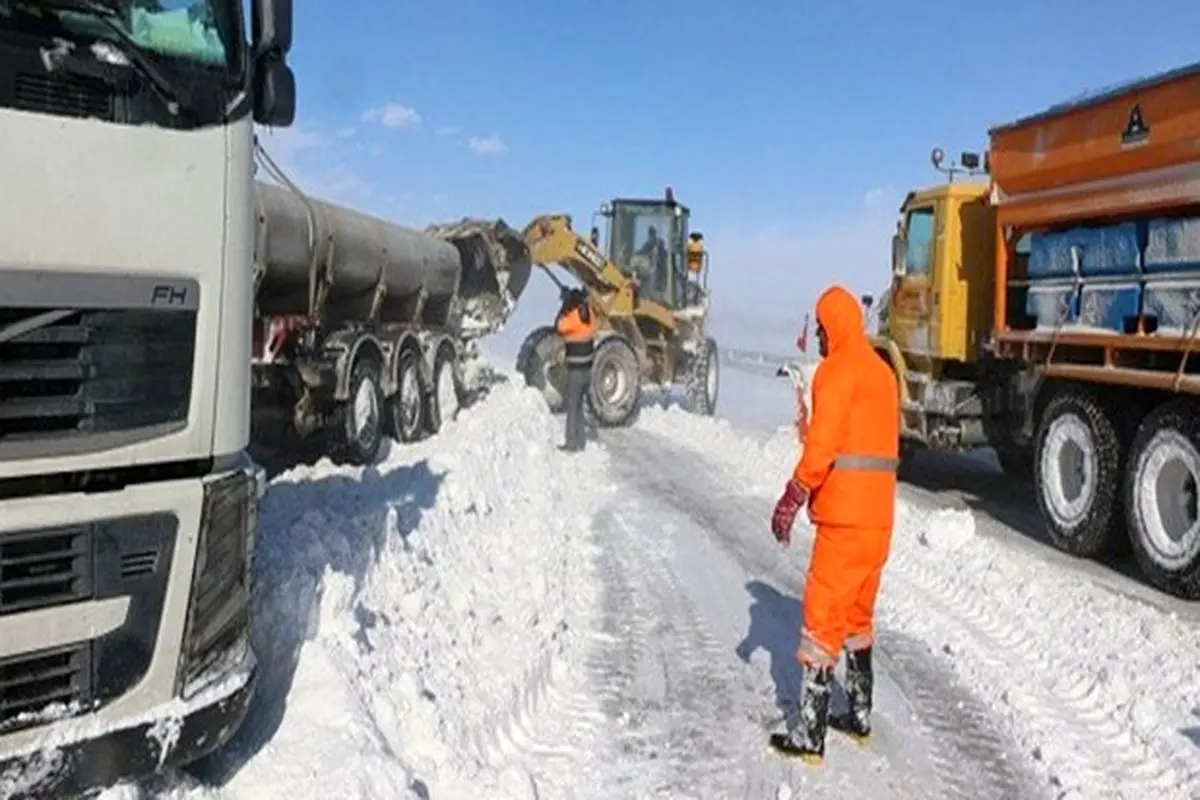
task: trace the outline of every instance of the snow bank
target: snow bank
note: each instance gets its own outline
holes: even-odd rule
[[[1200,711],[1200,642],[1194,623],[1098,585],[1086,574],[995,536],[978,535],[981,518],[968,511],[945,509],[900,497],[891,557],[880,596],[880,626],[915,637],[946,657],[962,683],[998,713],[1054,795],[1061,797],[1124,797],[1193,798],[1200,783],[1195,741]],[[775,500],[794,463],[800,447],[786,429],[764,442],[751,440],[723,421],[695,417],[672,409],[644,413],[640,425],[649,431],[691,444],[734,491]],[[799,520],[797,540],[811,534],[811,527]]]
[[[537,392],[502,385],[431,440],[392,449],[381,465],[367,469],[333,466],[327,461],[295,469],[274,479],[264,502],[257,556],[255,644],[264,672],[250,718],[213,768],[221,789],[177,790],[176,796],[245,798],[410,797],[511,797],[531,788],[500,751],[507,727],[535,704],[558,660],[572,658],[574,613],[585,613],[599,597],[588,536],[591,515],[605,498],[605,453],[596,447],[574,457],[558,452],[562,418],[551,418]]]

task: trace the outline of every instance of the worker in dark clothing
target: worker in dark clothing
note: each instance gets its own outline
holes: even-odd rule
[[[566,417],[565,442],[561,449],[570,452],[580,452],[585,446],[584,411],[583,406],[589,385],[593,358],[596,321],[589,304],[586,291],[579,289],[569,289],[563,293],[563,303],[556,320],[556,328],[565,345],[566,379],[565,403]]]

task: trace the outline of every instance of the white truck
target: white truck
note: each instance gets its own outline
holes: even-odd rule
[[[0,797],[65,797],[194,760],[226,742],[242,721],[255,684],[256,664],[250,644],[250,580],[262,473],[248,457],[254,214],[253,123],[289,126],[295,111],[295,80],[286,60],[292,41],[291,0],[252,0],[251,33],[235,0],[0,0],[0,371]]]

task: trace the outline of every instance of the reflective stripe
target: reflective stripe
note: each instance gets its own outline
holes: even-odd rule
[[[863,650],[873,645],[873,637],[868,633],[858,633],[847,636],[843,644],[843,649],[847,652],[853,652]]]
[[[802,628],[801,637],[796,656],[799,663],[813,665],[821,667],[832,667],[836,666],[838,658],[830,653],[829,649],[818,641],[807,628]]]
[[[897,470],[899,465],[899,459],[890,457],[850,454],[835,457],[833,468],[838,469],[862,471],[872,471],[893,472]]]

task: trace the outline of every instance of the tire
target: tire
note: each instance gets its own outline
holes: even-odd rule
[[[402,349],[397,356],[396,369],[396,390],[387,402],[387,416],[389,433],[399,442],[410,443],[417,441],[421,436],[425,420],[425,393],[420,370],[420,351],[415,347],[409,346]]]
[[[601,340],[596,347],[585,406],[594,422],[603,427],[624,427],[632,424],[640,410],[642,389],[639,362],[636,353],[629,341],[619,335],[612,335]]]
[[[1120,494],[1123,459],[1121,439],[1108,411],[1093,392],[1069,387],[1050,400],[1039,422],[1033,468],[1037,501],[1051,541],[1058,549],[1079,557],[1092,558],[1113,553],[1120,549],[1124,522]],[[1078,487],[1065,472],[1076,464],[1085,473]]]
[[[454,419],[464,404],[466,394],[454,346],[444,340],[436,352],[426,407],[425,429],[432,435],[438,433],[446,423]]]
[[[531,332],[524,341],[517,356],[516,367],[528,386],[539,389],[552,414],[561,413],[565,407],[565,349],[554,327],[542,326]]]
[[[1196,512],[1200,489],[1200,416],[1193,401],[1177,400],[1160,405],[1143,420],[1134,437],[1125,477],[1124,496],[1133,550],[1138,563],[1151,584],[1173,595],[1188,599],[1200,599],[1200,515]]]
[[[380,359],[373,353],[359,353],[352,369],[349,384],[349,398],[336,406],[334,414],[334,423],[331,432],[334,439],[329,450],[336,461],[362,466],[373,463],[377,457],[385,437],[385,400],[382,389]]]
[[[711,338],[706,338],[703,353],[693,357],[690,363],[685,386],[685,406],[690,412],[711,417],[715,412],[719,392],[720,376],[720,361],[717,343]]]

